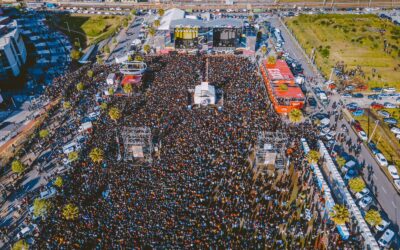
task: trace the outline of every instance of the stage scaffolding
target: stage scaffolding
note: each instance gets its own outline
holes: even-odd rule
[[[124,153],[123,157],[124,161],[145,160],[143,161],[152,162],[152,154],[153,150],[152,139],[151,131],[149,127],[124,127],[121,134],[123,139],[124,149]]]
[[[273,166],[278,169],[284,169],[288,162],[285,152],[287,148],[288,144],[288,138],[286,134],[281,132],[260,132],[258,136],[256,147],[256,164],[259,168],[259,166]]]

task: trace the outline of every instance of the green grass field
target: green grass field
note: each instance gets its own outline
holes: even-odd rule
[[[70,36],[73,43],[78,42],[78,37],[83,49],[90,45],[100,41],[112,35],[117,31],[118,27],[122,26],[123,21],[123,17],[116,16],[78,15],[61,15],[57,17],[54,21],[57,26],[62,28],[66,34]],[[68,31],[68,25],[70,32]]]
[[[316,63],[326,77],[329,77],[332,67],[338,62],[342,62],[346,65],[346,69],[353,69],[360,66],[365,75],[357,77],[370,87],[385,86],[392,86],[400,90],[400,27],[388,21],[383,20],[374,15],[326,14],[320,14],[318,15],[301,15],[296,17],[288,18],[285,21],[288,27],[293,33],[308,55],[311,55],[313,49],[315,49],[315,59]],[[384,49],[385,39],[387,46],[386,52]]]

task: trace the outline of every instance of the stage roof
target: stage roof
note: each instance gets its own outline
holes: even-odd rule
[[[210,20],[212,21],[207,21],[195,19],[184,18],[182,19],[171,20],[170,28],[172,29],[179,26],[184,27],[188,26],[189,27],[193,27],[212,28],[221,28],[225,27],[234,28],[240,28],[243,26],[243,22],[241,20],[229,18]]]
[[[170,29],[170,25],[173,20],[181,19],[184,18],[185,14],[186,13],[182,10],[176,8],[172,8],[172,9],[167,10],[163,16],[160,22],[160,25],[157,30],[166,31]]]
[[[288,90],[283,91],[279,89],[279,86],[275,87],[275,96],[281,98],[304,98],[304,95],[301,89],[297,86],[290,86],[289,85]]]

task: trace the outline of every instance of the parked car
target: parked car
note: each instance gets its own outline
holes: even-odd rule
[[[346,91],[351,91],[355,89],[355,87],[351,85],[347,86],[345,88]]]
[[[356,193],[355,196],[357,199],[360,199],[365,196],[370,194],[370,190],[367,188],[365,188],[359,192]]]
[[[383,88],[383,91],[387,93],[392,93],[396,91],[396,88],[392,87],[386,87],[388,88]]]
[[[397,105],[393,104],[394,103],[385,102],[384,105],[384,107],[389,109],[396,108],[397,108]]]
[[[372,91],[375,92],[381,92],[382,90],[382,88],[376,87],[375,88],[371,88]]]
[[[48,188],[50,189],[47,189],[44,191],[40,193],[40,198],[43,199],[47,199],[53,197],[56,193],[56,189],[52,188]]]
[[[386,219],[382,219],[381,223],[375,226],[376,230],[380,232],[383,232],[390,224],[390,222],[385,220]]]
[[[385,118],[383,119],[385,123],[395,125],[399,122],[395,119],[393,118]]]
[[[37,225],[35,224],[31,224],[27,226],[23,226],[16,236],[17,239],[21,239],[33,233],[33,232],[37,227]]]
[[[373,199],[371,196],[367,195],[368,196],[364,196],[358,203],[358,204],[362,209],[367,210],[368,210],[368,208],[372,205]]]
[[[315,98],[314,97],[310,97],[308,100],[308,104],[312,107],[317,107],[317,102]]]
[[[389,118],[391,116],[389,112],[383,110],[379,110],[378,112],[377,110],[377,114],[385,118]]]
[[[382,153],[379,153],[375,155],[375,157],[379,165],[384,167],[388,166],[388,163],[386,159]]]
[[[348,93],[344,93],[346,94],[342,94],[342,98],[352,98],[352,95]]]
[[[394,237],[395,233],[390,229],[387,229],[383,234],[378,241],[378,243],[381,247],[385,247],[383,248],[389,247],[391,242]]]
[[[379,95],[377,94],[371,94],[373,95],[368,95],[367,97],[368,99],[377,100],[381,99]]]
[[[373,142],[369,142],[368,145],[368,146],[374,155],[379,154],[377,153],[381,153]]]
[[[366,133],[362,130],[358,132],[358,135],[360,138],[361,139],[364,141],[367,141],[368,138]]]
[[[398,175],[397,168],[393,165],[389,165],[388,168],[388,170],[393,179],[400,179],[400,176]]]
[[[394,183],[397,189],[400,190],[400,179],[396,179],[398,180],[394,180]]]
[[[355,93],[357,94],[353,94],[352,97],[355,98],[363,98],[364,96],[364,95],[360,93]]]
[[[379,109],[383,109],[384,107],[385,106],[379,103],[374,102],[372,103],[371,104],[371,108],[374,109],[378,110]]]
[[[389,130],[393,133],[396,134],[400,134],[400,128],[394,126]]]

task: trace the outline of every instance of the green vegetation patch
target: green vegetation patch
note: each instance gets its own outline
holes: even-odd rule
[[[395,25],[389,21],[381,19],[375,15],[337,14],[319,14],[317,15],[300,15],[296,17],[288,18],[285,21],[288,27],[293,33],[308,55],[315,53],[315,61],[317,65],[326,77],[329,77],[332,68],[338,63],[344,64],[347,70],[355,69],[359,66],[363,73],[360,77],[362,81],[370,87],[392,86],[400,90],[400,26]]]

